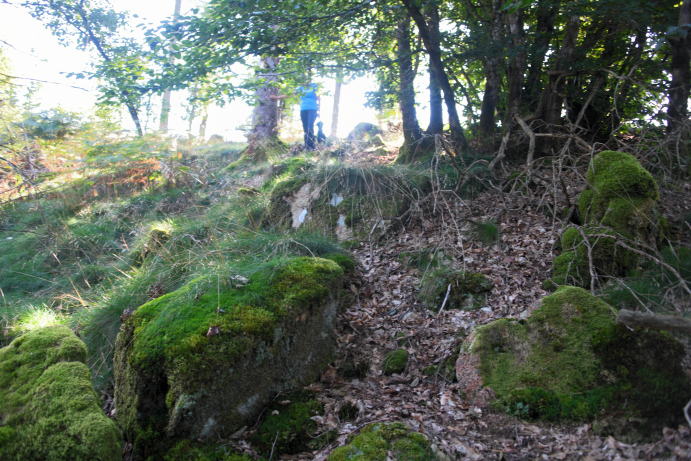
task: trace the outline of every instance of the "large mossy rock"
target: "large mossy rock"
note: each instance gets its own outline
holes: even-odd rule
[[[563,286],[542,301],[542,305],[523,323],[502,319],[478,328],[466,352],[461,355],[458,362],[478,360],[482,384],[493,389],[501,406],[516,416],[552,420],[597,420],[602,431],[631,439],[645,438],[657,433],[666,425],[674,425],[683,419],[682,409],[691,397],[691,385],[680,365],[685,353],[680,343],[667,333],[628,329],[615,324],[615,315],[611,307],[580,288]]]
[[[428,461],[438,459],[430,447],[429,443],[424,435],[412,431],[402,423],[376,423],[365,427],[344,446],[335,449],[327,459],[327,461],[386,461],[392,459],[399,461]]]
[[[399,225],[397,218],[409,209],[413,197],[422,197],[429,190],[429,178],[409,170],[396,171],[383,169],[371,170],[349,167],[341,167],[330,170],[312,171],[307,174],[294,177],[277,183],[272,190],[269,207],[262,221],[262,227],[302,229],[309,229],[332,234],[340,241],[365,241],[376,240],[393,228]]]
[[[657,202],[659,198],[658,185],[650,173],[630,154],[612,151],[605,151],[596,155],[587,174],[588,185],[579,198],[579,212],[584,224],[583,233],[587,238],[587,243],[577,228],[569,228],[562,237],[562,254],[555,259],[553,281],[558,285],[574,285],[589,288],[592,278],[588,246],[590,246],[594,273],[598,276],[623,276],[636,267],[640,258],[633,252],[615,244],[615,239],[624,240],[628,246],[645,245],[655,248],[659,230],[658,221]]]
[[[86,364],[87,352],[85,344],[66,326],[53,326],[27,333],[16,339],[5,348],[0,349],[0,458],[10,460],[122,460],[122,437],[114,421],[106,417],[101,408],[90,379],[90,371]]]
[[[209,284],[202,280],[192,281],[180,289],[144,304],[124,323],[117,339],[114,361],[117,417],[129,440],[135,441],[135,450],[143,450],[154,433],[172,437],[201,438],[228,435],[245,425],[255,423],[260,413],[278,392],[296,388],[317,379],[334,355],[336,347],[334,325],[344,271],[334,261],[318,258],[296,258],[285,264],[256,272],[245,285],[232,287],[233,277],[225,285]]]

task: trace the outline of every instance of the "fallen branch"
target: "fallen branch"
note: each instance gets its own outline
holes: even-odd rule
[[[691,332],[691,320],[675,316],[646,313],[627,310],[620,310],[616,320],[617,324],[635,327],[644,327],[659,330]]]

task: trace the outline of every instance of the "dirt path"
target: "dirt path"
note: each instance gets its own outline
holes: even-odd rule
[[[504,193],[488,192],[471,202],[457,200],[433,215],[421,213],[400,232],[378,247],[365,245],[354,251],[361,264],[349,288],[359,296],[341,316],[339,324],[339,357],[335,367],[326,372],[321,381],[311,386],[325,406],[325,416],[319,420],[323,429],[338,429],[340,440],[318,453],[296,455],[291,458],[323,460],[334,446],[344,443],[348,435],[374,421],[403,421],[413,429],[424,433],[433,443],[442,459],[494,459],[521,460],[549,458],[603,460],[628,459],[691,459],[691,433],[687,427],[665,430],[658,442],[633,446],[593,435],[590,425],[552,425],[526,422],[496,410],[471,406],[463,399],[464,389],[443,371],[444,364],[456,358],[458,347],[474,327],[502,317],[518,318],[529,314],[546,293],[540,286],[547,277],[552,259],[552,245],[557,237],[557,224],[538,210],[540,198],[521,198],[508,202]],[[423,269],[406,265],[406,258],[430,247],[451,266],[485,274],[495,283],[484,307],[478,311],[430,311],[416,300]],[[492,216],[501,228],[501,243],[482,245],[470,233],[472,222]],[[406,371],[388,377],[381,371],[386,355],[399,347],[405,348],[410,357]],[[352,421],[343,421],[338,412],[346,406],[359,409]],[[356,377],[358,369],[367,372]]]

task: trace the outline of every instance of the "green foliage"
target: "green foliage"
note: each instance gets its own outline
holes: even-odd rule
[[[35,113],[28,114],[22,122],[23,126],[29,136],[44,140],[62,140],[71,135],[75,134],[80,130],[82,122],[78,114],[59,108],[57,108]]]
[[[85,345],[65,325],[39,329],[21,336],[0,351],[0,449],[5,457],[16,459],[77,460],[121,460],[122,438],[116,424],[104,415],[92,387],[89,370],[85,364],[87,352]]]

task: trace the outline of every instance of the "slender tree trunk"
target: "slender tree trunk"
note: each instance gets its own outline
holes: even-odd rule
[[[411,0],[401,0],[415,22],[429,56],[430,62],[438,78],[443,94],[449,118],[449,124],[454,150],[457,155],[461,155],[467,148],[467,143],[456,107],[455,97],[442,61],[438,38],[432,37],[426,23],[425,19],[417,5]]]
[[[480,123],[480,132],[483,137],[490,139],[494,136],[496,127],[495,118],[496,106],[499,92],[500,80],[500,76],[499,69],[501,61],[497,48],[501,40],[503,21],[502,4],[502,0],[492,0],[492,13],[490,37],[490,53],[485,63],[485,87],[481,106]]]
[[[570,68],[572,57],[575,49],[580,27],[580,19],[578,15],[568,16],[564,36],[553,71],[549,73],[549,83],[545,94],[544,113],[543,118],[548,125],[553,126],[560,124],[566,80],[565,76],[566,70]]]
[[[199,137],[200,142],[204,142],[205,140],[206,129],[208,120],[208,106],[205,104],[202,109],[202,114],[201,121],[199,129]]]
[[[508,63],[507,78],[508,83],[507,106],[503,126],[508,127],[514,119],[514,115],[518,115],[522,104],[522,91],[526,66],[525,33],[523,19],[523,10],[509,14],[508,21],[512,47],[513,49]]]
[[[670,133],[674,131],[685,122],[688,114],[688,101],[691,85],[691,59],[689,53],[689,48],[691,41],[687,34],[691,31],[686,27],[686,34],[677,34],[672,38],[667,38],[672,48],[672,57],[671,66],[672,80],[669,91],[668,97],[669,101],[668,112],[668,132]],[[679,19],[679,28],[691,23],[691,0],[684,0],[680,8]]]
[[[528,74],[525,80],[523,100],[525,101],[526,111],[531,113],[536,112],[538,116],[542,116],[539,104],[544,87],[542,83],[543,69],[546,54],[549,48],[549,44],[553,38],[555,21],[558,16],[558,4],[549,0],[540,0],[537,7],[537,18],[534,34],[535,34],[534,47],[536,51],[531,53]]]
[[[339,72],[336,78],[336,82],[333,102],[332,119],[331,124],[330,137],[335,138],[337,137],[338,121],[340,101],[341,90],[342,86],[342,77]]]
[[[418,120],[416,115],[414,81],[415,76],[412,65],[410,41],[411,37],[410,30],[410,16],[406,15],[405,19],[399,21],[397,28],[398,59],[399,71],[399,103],[402,119],[402,124],[404,139],[404,144],[401,149],[406,150],[414,149],[414,145],[422,136],[422,132],[419,126]]]
[[[260,63],[261,73],[256,77],[266,82],[255,92],[257,103],[254,107],[252,117],[252,130],[248,136],[248,146],[245,152],[246,156],[254,161],[266,161],[270,151],[276,150],[281,144],[278,138],[278,132],[279,110],[278,101],[269,97],[275,95],[278,91],[274,84],[277,80],[277,76],[273,71],[278,64],[278,59],[264,56]]]
[[[429,86],[430,102],[430,118],[426,133],[431,135],[438,134],[442,134],[443,130],[443,104],[442,93],[438,78],[431,64],[429,67],[429,78],[430,82]],[[427,21],[431,37],[439,37],[439,12],[436,5],[431,5],[426,11]]]
[[[162,97],[162,103],[159,126],[159,132],[163,133],[167,133],[168,129],[169,116],[171,107],[171,89],[166,89]],[[178,21],[181,10],[181,0],[175,0],[174,19],[173,19],[175,24]]]

